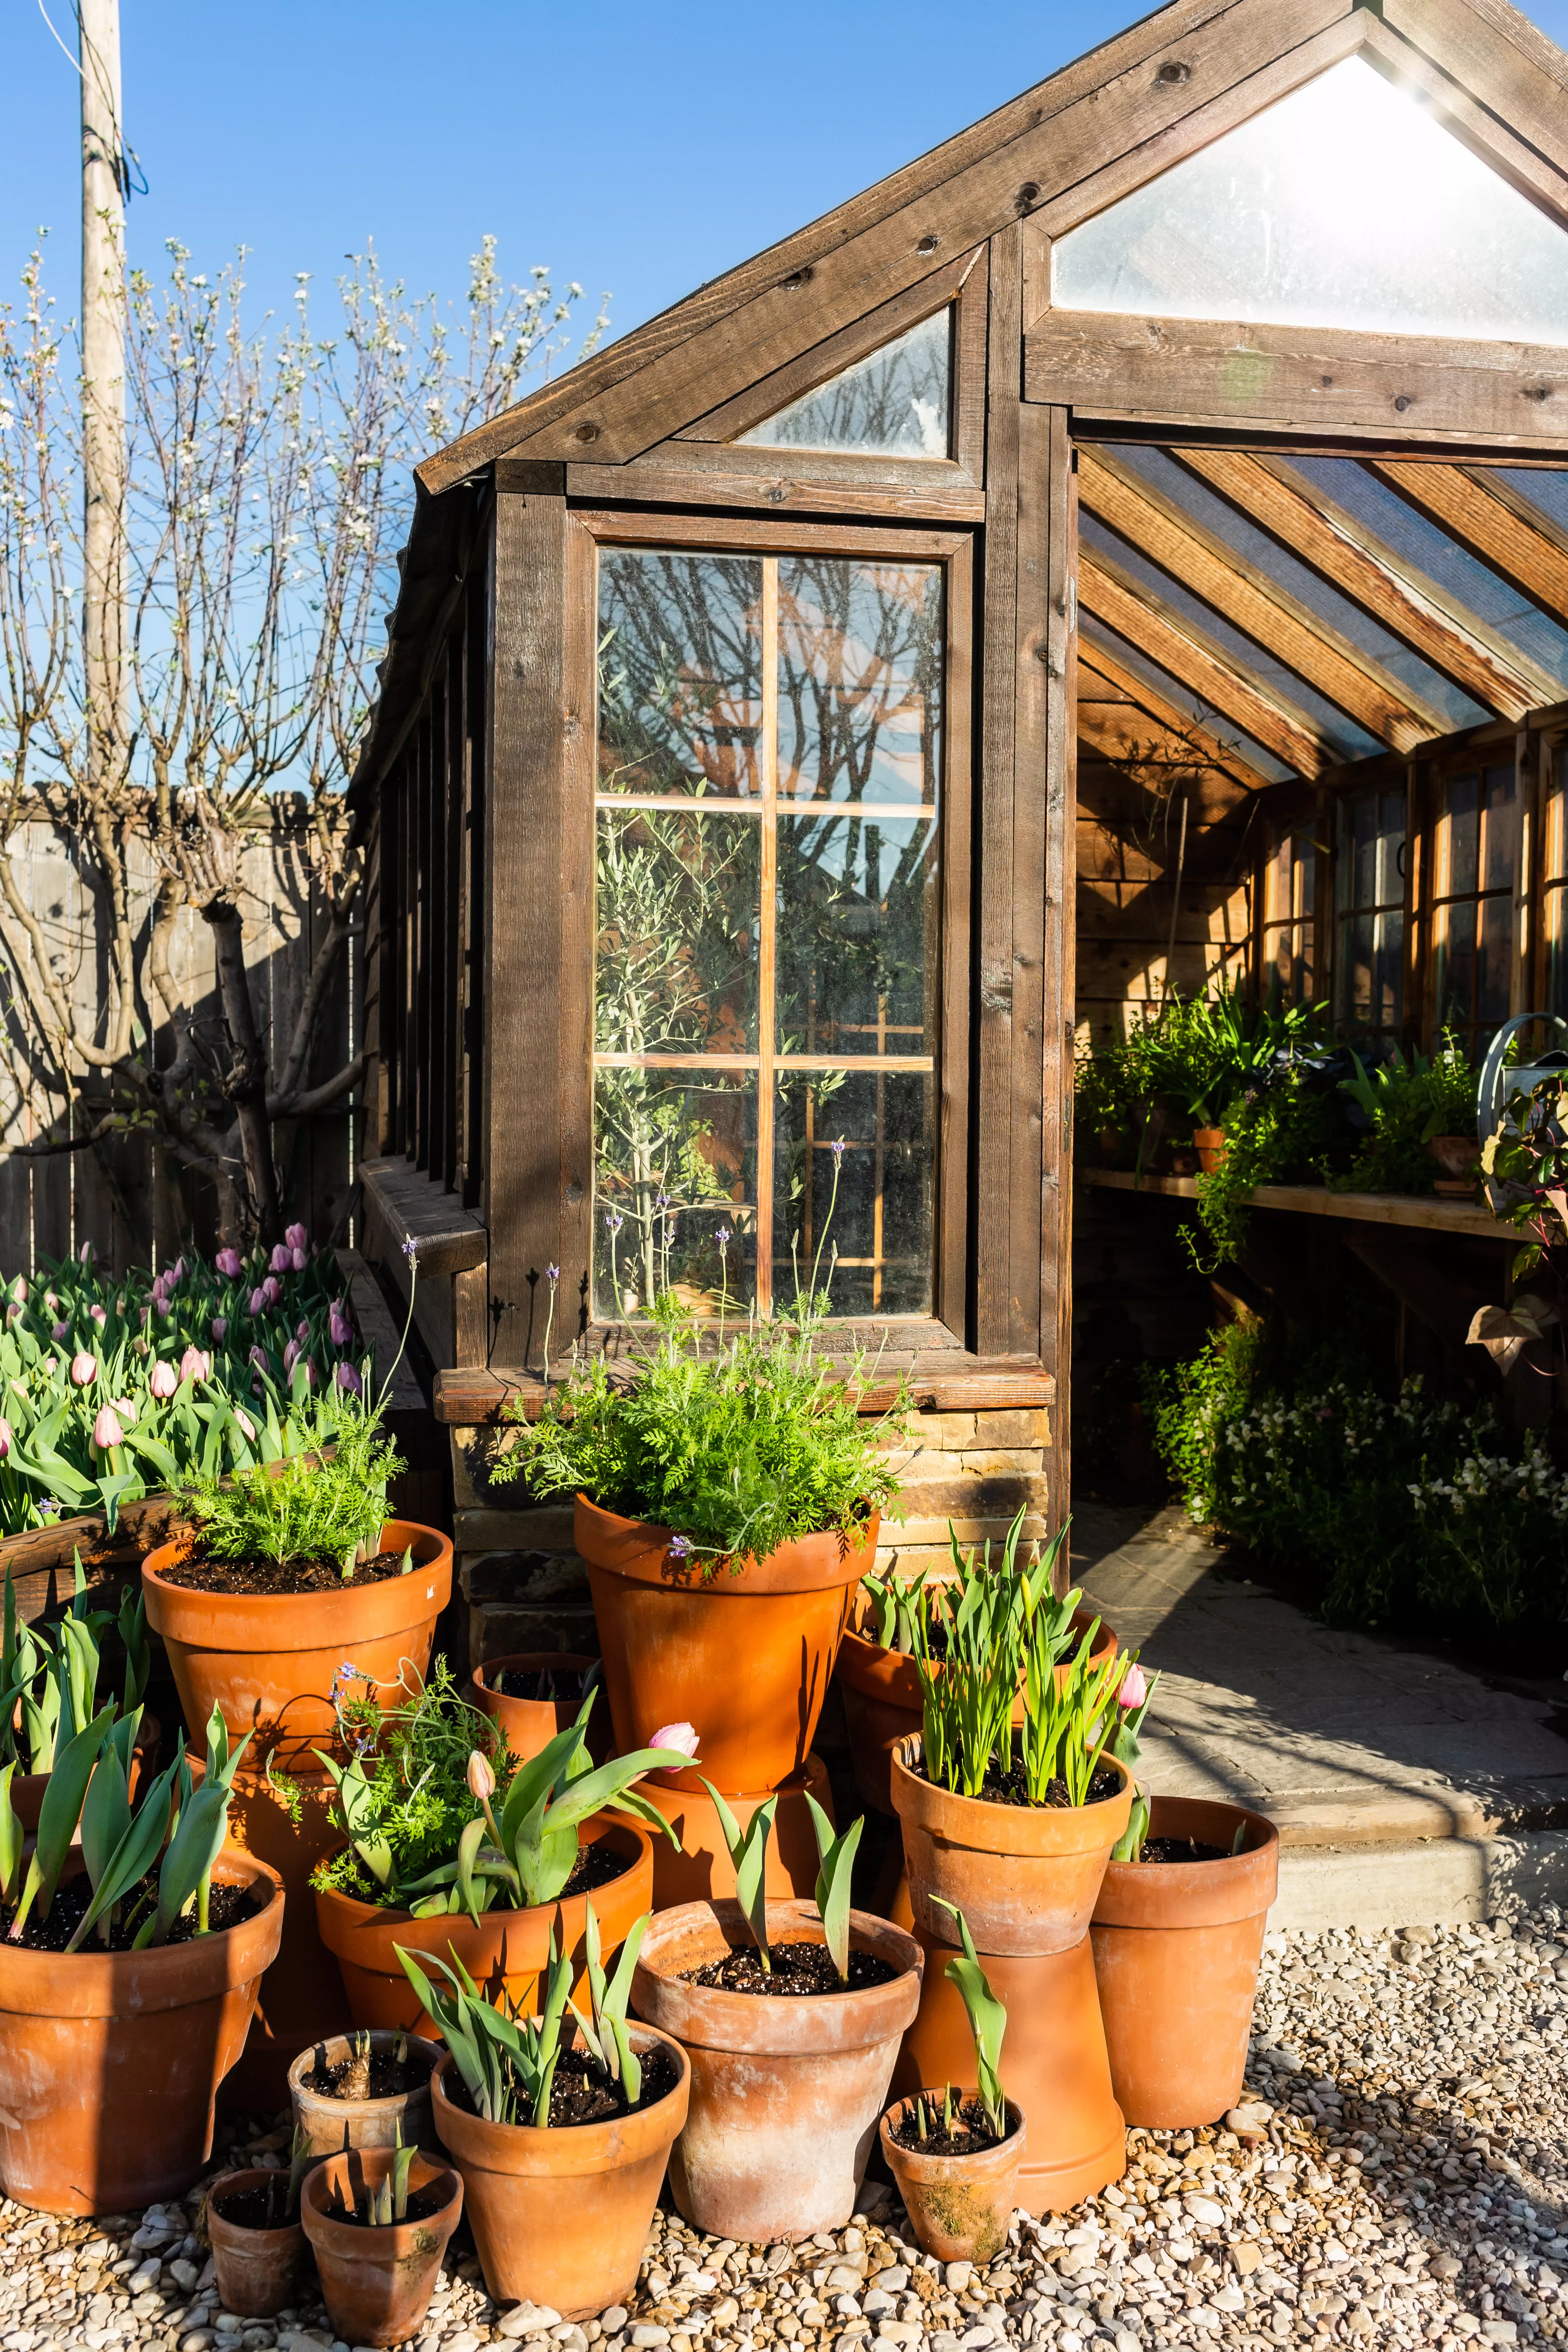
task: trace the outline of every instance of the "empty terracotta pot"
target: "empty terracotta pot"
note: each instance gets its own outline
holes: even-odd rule
[[[250,2228],[224,2217],[224,2200],[287,2183],[287,2172],[260,2168],[228,2172],[216,2177],[206,2190],[205,2222],[223,2309],[242,2317],[270,2317],[297,2301],[308,2258],[307,2243],[300,2220],[281,2221],[276,2228]]]
[[[1194,1129],[1194,1142],[1202,1172],[1212,1173],[1216,1171],[1225,1158],[1227,1139],[1222,1128],[1205,1128]]]
[[[134,1804],[144,1782],[156,1774],[162,1742],[162,1727],[156,1717],[144,1716],[132,1753],[128,1782],[130,1798]],[[9,1794],[24,1837],[36,1836],[42,1801],[49,1778],[47,1772],[13,1777]]]
[[[668,1723],[691,1722],[700,1736],[700,1764],[677,1777],[679,1785],[700,1790],[703,1776],[721,1790],[772,1790],[805,1763],[826,1696],[852,1590],[874,1561],[880,1520],[873,1515],[856,1541],[829,1532],[784,1546],[766,1558],[715,1567],[670,1557],[668,1532],[604,1510],[577,1496],[574,1540],[588,1569],[617,1751],[651,1745],[653,1733]]]
[[[501,1655],[475,1667],[462,1695],[467,1702],[499,1724],[511,1755],[521,1763],[530,1760],[561,1732],[572,1727],[581,1708],[582,1698],[530,1699],[514,1696],[497,1686],[500,1676],[510,1671],[531,1675],[565,1672],[584,1675],[600,1661],[580,1654],[533,1653]],[[595,1762],[605,1761],[614,1749],[608,1702],[601,1684],[589,1721],[588,1748]]]
[[[660,1910],[710,1897],[733,1897],[735,1891],[734,1874],[718,1813],[706,1790],[667,1787],[657,1773],[639,1782],[639,1790],[672,1825],[681,1841],[679,1853],[665,1837],[655,1836],[653,1847],[654,1907]],[[779,1799],[766,1853],[766,1887],[770,1898],[812,1895],[820,1861],[806,1792],[834,1819],[831,1786],[821,1760],[814,1752],[802,1770],[790,1776],[778,1790],[726,1795],[726,1801],[742,1831],[771,1793]]]
[[[1150,1835],[1191,1838],[1220,1848],[1224,1858],[1196,1863],[1110,1863],[1094,1914],[1092,1946],[1115,2093],[1130,2126],[1179,2129],[1214,2123],[1240,2099],[1267,1914],[1278,1890],[1279,1837],[1268,1818],[1218,1801],[1157,1797],[1152,1799]],[[1233,1856],[1228,1849],[1244,1828],[1244,1850]]]
[[[189,1733],[200,1746],[215,1703],[232,1736],[255,1734],[247,1760],[258,1765],[267,1748],[278,1750],[279,1760],[316,1769],[311,1748],[331,1748],[336,1727],[331,1695],[334,1674],[346,1662],[361,1671],[389,1705],[406,1671],[421,1678],[428,1665],[437,1619],[451,1593],[452,1546],[447,1536],[416,1523],[388,1520],[380,1533],[383,1550],[412,1549],[416,1567],[407,1574],[338,1592],[260,1596],[200,1591],[168,1582],[162,1572],[193,1549],[190,1536],[151,1552],[142,1569],[148,1625],[163,1640]]]
[[[901,1739],[921,1734],[923,1720],[922,1687],[913,1657],[871,1642],[853,1622],[844,1631],[836,1668],[842,1693],[857,1786],[863,1801],[886,1813],[895,1811],[890,1790],[891,1753]],[[1102,1623],[1090,1657],[1098,1663],[1117,1654],[1116,1633]],[[1093,1612],[1079,1611],[1071,1621],[1080,1639],[1094,1622]],[[1021,1691],[1013,1711],[1014,1724],[1023,1723],[1024,1707]],[[1066,1679],[1067,1667],[1058,1667],[1058,1683]]]
[[[900,1743],[892,1759],[892,1795],[902,1826],[910,1907],[916,1926],[931,1939],[942,1942],[952,1929],[952,1913],[940,1907],[938,1897],[961,1908],[980,1953],[1037,1954],[1068,1949],[1085,1937],[1111,1847],[1127,1829],[1133,1784],[1124,1765],[1106,1758],[1121,1782],[1117,1796],[1081,1808],[1021,1807],[956,1795],[931,1783],[917,1769],[923,1743],[916,1738]]]
[[[216,2089],[243,2048],[258,1979],[278,1950],[285,1901],[278,1874],[258,1861],[225,1851],[214,1866],[214,1882],[251,1887],[267,1897],[261,1910],[233,1928],[139,1952],[82,1951],[68,1957],[0,1941],[0,2175],[14,2201],[44,2210],[84,2216],[140,2209],[190,2188],[211,2153]]]
[[[679,2080],[665,2098],[616,2120],[577,2126],[543,2128],[491,2123],[474,2114],[462,2096],[448,2097],[447,2085],[456,2080],[450,2055],[443,2056],[432,2087],[437,2130],[464,2181],[467,2211],[489,2293],[498,2302],[529,2301],[560,2312],[563,2321],[583,2321],[631,2296],[674,2140],[687,2120],[690,2070],[684,2052],[666,2035],[635,2023],[627,2027],[632,2047],[640,2055],[661,2047],[677,2062]]]
[[[918,1943],[886,1921],[851,1912],[851,1945],[889,1961],[899,1973],[884,1984],[857,1991],[801,1999],[758,1997],[689,1984],[683,1976],[752,1941],[738,1904],[694,1902],[657,1915],[643,1939],[631,2002],[637,2014],[680,2042],[691,2063],[689,2119],[669,2158],[670,2189],[681,2215],[712,2235],[750,2242],[792,2242],[842,2227],[849,2219],[872,2147],[901,2035],[919,2005],[921,1958]],[[821,1923],[814,1904],[784,1901],[766,1907],[769,1940],[823,1941]]]
[[[317,1863],[342,1843],[327,1775],[271,1759],[272,1772],[248,1762],[249,1750],[234,1775],[226,1845],[253,1854],[279,1873],[285,1894],[283,1929],[278,1957],[262,1979],[246,2046],[223,2091],[223,2105],[253,2113],[272,2113],[288,2103],[289,2063],[303,2047],[348,2030],[351,2014],[336,1959],[321,1941],[310,1878]]]
[[[362,2202],[364,2189],[378,2187],[392,2167],[393,2150],[354,2150],[325,2160],[306,2177],[301,2194],[301,2221],[314,2253],[326,2308],[337,2335],[352,2345],[383,2347],[399,2344],[417,2332],[430,2301],[446,2247],[461,2215],[464,2186],[455,2170],[416,2154],[408,2173],[409,2192],[433,2187],[443,2200],[438,2210],[423,2220],[378,2227],[362,2226],[333,2215],[334,2201]]]
[[[441,2056],[440,2045],[412,2034],[403,2037],[393,2032],[376,2029],[370,2035],[373,2054],[391,2051],[400,2038],[405,2039],[407,2062],[425,2070],[418,2088],[378,2097],[345,2098],[311,2089],[304,2079],[321,2068],[337,2064],[352,2056],[347,2034],[327,2039],[299,2053],[287,2070],[287,2086],[296,2125],[303,2131],[311,2152],[321,2157],[370,2147],[418,2146],[434,2152],[438,2145],[432,2123],[429,2077]]]
[[[911,2100],[899,2101],[880,2120],[880,2141],[884,2158],[891,2170],[920,2246],[941,2261],[988,2261],[1006,2242],[1016,2197],[1018,2175],[1026,2143],[1026,2119],[1010,2098],[1004,2105],[1008,2136],[993,2147],[964,2156],[940,2155],[901,2145],[893,2133],[911,2109]],[[976,2095],[954,2086],[961,2104]]]
[[[1114,2097],[1088,1934],[1076,1946],[1061,1952],[1035,1956],[981,1955],[984,1969],[1009,2016],[1000,2060],[1004,2090],[1027,2119],[1027,2142],[1017,2176],[1016,2200],[1034,2214],[1070,2208],[1121,2177],[1126,2167],[1125,2126]],[[925,1956],[919,2012],[904,2040],[892,2082],[895,2095],[963,2081],[974,2074],[973,2042],[961,1996],[943,1971],[960,1949],[916,1932]]]
[[[462,1912],[416,1918],[405,1910],[371,1905],[338,1892],[316,1889],[314,1897],[322,1940],[337,1958],[354,2026],[405,2029],[438,2041],[435,2023],[422,2010],[394,1947],[447,1957],[450,1944],[477,1983],[493,1998],[502,1987],[519,2010],[531,2010],[538,1976],[547,1964],[552,1928],[558,1951],[571,1952],[579,1976],[585,1966],[585,1895],[524,1910],[497,1909],[483,1913],[477,1924]],[[622,1875],[591,1891],[606,1967],[636,1920],[652,1907],[652,1853],[649,1834],[635,1823],[596,1814],[582,1826],[583,1843],[603,1841],[627,1861]]]

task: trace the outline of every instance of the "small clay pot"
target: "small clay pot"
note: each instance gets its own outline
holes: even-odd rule
[[[447,2094],[455,2062],[444,2054],[431,2085],[437,2134],[464,2180],[467,2211],[489,2293],[498,2302],[529,2301],[560,2312],[563,2321],[581,2322],[631,2296],[673,2142],[687,2121],[691,2071],[685,2053],[666,2035],[636,2022],[627,2025],[632,2049],[640,2055],[662,2047],[677,2061],[679,2075],[675,2087],[657,2104],[608,2122],[548,2129],[490,2123]]]
[[[508,1694],[496,1685],[504,1672],[539,1673],[566,1670],[585,1674],[600,1661],[584,1654],[563,1653],[533,1653],[501,1655],[474,1667],[462,1695],[466,1702],[498,1724],[512,1756],[520,1764],[532,1759],[561,1732],[572,1727],[581,1708],[582,1699],[524,1699]],[[595,1763],[607,1760],[613,1748],[609,1706],[601,1680],[589,1720],[588,1748]]]
[[[891,1759],[892,1797],[902,1824],[910,1906],[916,1927],[934,1941],[944,1942],[952,1931],[952,1904],[963,1912],[981,1954],[1044,1954],[1068,1949],[1080,1942],[1089,1926],[1111,1848],[1127,1828],[1132,1797],[1132,1780],[1124,1764],[1108,1756],[1104,1763],[1121,1778],[1116,1796],[1079,1808],[1020,1807],[958,1795],[932,1784],[918,1769],[923,1743],[918,1738],[902,1741]]]
[[[1435,1181],[1435,1190],[1440,1196],[1459,1198],[1471,1196],[1475,1189],[1475,1179],[1472,1173],[1479,1158],[1479,1148],[1476,1137],[1466,1135],[1446,1135],[1428,1139],[1424,1149],[1436,1164],[1440,1174]]]
[[[313,2250],[326,2309],[337,2336],[353,2346],[389,2347],[416,2335],[426,2312],[447,2246],[462,2213],[463,2182],[455,2170],[416,2154],[408,2175],[409,2193],[434,2185],[443,2198],[439,2210],[423,2221],[372,2228],[343,2220],[331,2210],[335,2200],[354,2204],[390,2173],[395,2151],[373,2148],[351,2151],[325,2160],[306,2177],[300,2204],[304,2231]]]
[[[671,1556],[669,1530],[621,1517],[576,1496],[574,1546],[588,1568],[616,1748],[623,1754],[651,1744],[653,1732],[670,1723],[691,1722],[700,1736],[700,1762],[669,1783],[700,1791],[704,1777],[722,1790],[772,1790],[805,1765],[824,1703],[852,1590],[875,1561],[880,1519],[875,1514],[848,1539],[830,1531],[783,1545],[765,1558],[715,1564]]]
[[[321,2065],[333,2065],[353,2056],[348,2036],[335,2036],[300,2052],[289,2067],[287,2080],[296,2124],[305,2134],[311,2154],[326,2157],[353,2148],[392,2147],[399,2142],[435,2151],[439,2146],[432,2123],[429,2079],[441,2055],[439,2044],[411,2034],[406,2037],[408,2062],[425,2066],[426,2079],[416,2090],[378,2098],[350,2099],[336,2097],[310,2089],[302,2079]],[[372,2053],[392,2050],[399,2036],[384,2029],[370,2032]]]
[[[287,2172],[258,2168],[224,2172],[210,2184],[205,2194],[205,2229],[214,2261],[220,2299],[226,2310],[241,2317],[271,2317],[297,2300],[308,2257],[305,2235],[299,2219],[268,2229],[248,2228],[226,2218],[221,2209],[225,2197],[287,2181]]]
[[[893,2132],[913,2107],[908,2098],[890,2107],[881,2119],[879,2134],[883,2157],[891,2170],[920,2246],[940,2260],[987,2262],[1005,2243],[1016,2203],[1019,2170],[1026,2142],[1025,2117],[1010,2099],[1004,2103],[1008,2136],[992,2147],[963,2156],[931,2154],[900,2144]],[[954,2091],[961,2103],[974,2098],[973,2091]]]
[[[735,1895],[735,1874],[717,1810],[707,1790],[664,1786],[664,1776],[655,1772],[638,1783],[638,1790],[672,1826],[680,1842],[679,1850],[662,1834],[653,1840],[653,1907],[658,1911],[693,1901]],[[766,1891],[770,1900],[813,1895],[820,1860],[807,1793],[835,1820],[831,1787],[826,1769],[814,1751],[801,1771],[791,1775],[776,1791],[721,1792],[742,1833],[759,1807],[776,1795],[777,1805],[765,1854]]]
[[[1278,1890],[1279,1836],[1268,1818],[1222,1802],[1156,1796],[1152,1800],[1149,1835],[1189,1838],[1219,1848],[1221,1858],[1205,1862],[1109,1864],[1090,1933],[1113,2084],[1129,2125],[1157,2129],[1194,2128],[1215,2122],[1240,2099],[1267,1914]],[[1238,1830],[1245,1830],[1243,1851],[1230,1853]]]
[[[851,1944],[891,1962],[898,1974],[883,1984],[844,1993],[788,1999],[755,1996],[690,1983],[685,1977],[752,1940],[738,1903],[694,1902],[657,1915],[644,1937],[632,1988],[636,2013],[681,2043],[691,2063],[689,2119],[669,2158],[670,2188],[678,2209],[698,2229],[739,2242],[796,2242],[848,2221],[872,2147],[901,2037],[919,2006],[922,1960],[917,1941],[882,1919],[850,1912]],[[770,1941],[824,1941],[814,1903],[769,1903],[765,1920]]]
[[[1226,1157],[1227,1139],[1223,1129],[1216,1128],[1194,1129],[1193,1139],[1202,1172],[1212,1174],[1217,1171]]]

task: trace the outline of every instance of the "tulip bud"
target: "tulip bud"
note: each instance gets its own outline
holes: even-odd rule
[[[331,1343],[337,1349],[345,1349],[353,1344],[353,1333],[352,1325],[344,1310],[345,1301],[335,1300],[331,1303],[329,1314],[329,1332]]]
[[[363,1385],[359,1373],[353,1365],[346,1361],[340,1361],[335,1370],[334,1379],[339,1390],[363,1397]]]
[[[281,1297],[281,1287],[275,1276],[268,1275],[261,1286],[261,1293],[268,1311],[276,1307]]]
[[[302,1223],[295,1223],[286,1227],[285,1239],[291,1252],[306,1251],[309,1246],[309,1229]]]
[[[69,1324],[62,1320],[51,1325],[51,1337],[58,1342],[62,1342],[69,1336]]]
[[[211,1375],[211,1360],[208,1354],[191,1345],[185,1349],[179,1368],[181,1381],[187,1379],[196,1381],[207,1381]]]
[[[269,1361],[266,1352],[257,1346],[252,1346],[249,1351],[247,1360],[258,1370],[265,1373],[270,1370]]]
[[[28,1286],[26,1278],[18,1274],[11,1287],[11,1297],[17,1303],[25,1304],[28,1297]]]
[[[90,1265],[94,1261],[96,1254],[93,1243],[89,1239],[82,1244],[79,1253],[79,1262],[85,1265]]]
[[[290,1339],[286,1344],[283,1354],[283,1372],[285,1380],[289,1379],[300,1354],[299,1341]]]
[[[59,1308],[59,1302],[56,1294],[51,1290],[46,1290],[43,1296],[43,1303],[51,1315],[58,1315]]]
[[[292,1264],[292,1253],[287,1245],[280,1243],[273,1247],[269,1262],[272,1272],[281,1274],[290,1270]]]
[[[308,1318],[302,1318],[296,1326],[295,1337],[302,1344],[308,1341],[310,1335],[310,1322]]]
[[[302,1248],[292,1251],[291,1263],[295,1272],[304,1272],[309,1263],[307,1252]]]
[[[479,1749],[470,1750],[467,1769],[467,1782],[470,1794],[482,1804],[488,1802],[495,1789],[495,1777],[489,1763]]]
[[[683,1721],[664,1726],[655,1732],[647,1744],[653,1748],[674,1749],[694,1760],[699,1753],[700,1737],[694,1726]]]
[[[153,1397],[164,1401],[174,1394],[179,1385],[179,1377],[173,1365],[165,1360],[160,1360],[155,1361],[150,1372],[148,1385]]]
[[[4,1460],[8,1456],[13,1442],[11,1427],[7,1421],[0,1416],[0,1460]]]
[[[318,1377],[316,1366],[310,1359],[303,1359],[302,1369],[307,1387],[314,1391],[318,1384]]]
[[[113,1410],[117,1412],[127,1426],[133,1425],[138,1418],[138,1409],[133,1401],[124,1398],[111,1400]]]
[[[70,1369],[70,1377],[73,1383],[79,1387],[86,1387],[94,1381],[98,1374],[98,1366],[95,1357],[84,1350],[77,1353],[73,1359]],[[56,1338],[64,1337],[63,1331],[57,1331]]]
[[[257,1436],[256,1427],[243,1410],[235,1407],[234,1413],[234,1421],[247,1442],[254,1444]]]
[[[95,1420],[92,1434],[92,1444],[100,1451],[106,1452],[123,1444],[124,1431],[112,1405],[105,1404],[100,1410]]]
[[[102,1328],[107,1321],[107,1311],[101,1304],[95,1303],[89,1309],[90,1317],[99,1328]]]
[[[15,1326],[22,1318],[25,1312],[24,1306],[14,1301],[5,1308],[5,1321],[8,1326]]]
[[[230,1247],[219,1251],[215,1261],[216,1271],[226,1279],[237,1278],[242,1272],[242,1261],[237,1252]]]
[[[1126,1711],[1135,1708],[1146,1702],[1148,1695],[1146,1680],[1139,1664],[1135,1662],[1130,1664],[1123,1675],[1117,1695],[1118,1705]]]
[[[248,1309],[250,1316],[255,1318],[265,1313],[269,1303],[265,1288],[258,1286],[251,1291],[249,1297]]]
[[[227,1328],[227,1318],[221,1316],[212,1318],[210,1328],[211,1336],[214,1343],[221,1345],[225,1339]]]

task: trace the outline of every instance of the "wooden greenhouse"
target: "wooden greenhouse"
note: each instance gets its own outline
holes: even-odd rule
[[[352,791],[376,814],[366,1039],[376,1056],[369,1248],[404,1281],[410,1237],[443,1420],[482,1422],[575,1339],[621,1348],[658,1283],[770,1312],[826,1244],[837,1309],[912,1368],[922,1417],[905,1550],[1066,1507],[1072,1302],[1074,1050],[1173,983],[1272,972],[1372,1032],[1428,1043],[1442,1024],[1479,1042],[1510,1013],[1568,1007],[1568,60],[1502,0],[1177,0],[930,154],[638,329],[424,464],[377,709]],[[1427,1203],[1332,1210],[1415,1316],[1453,1312],[1443,1248],[1502,1264],[1484,1212]],[[1102,1171],[1078,1188],[1091,1273],[1140,1213]],[[568,1549],[548,1514],[504,1516],[499,1544]],[[1305,1264],[1306,1213],[1276,1254]]]

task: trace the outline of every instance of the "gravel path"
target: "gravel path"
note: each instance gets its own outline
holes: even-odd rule
[[[666,2210],[658,2215],[634,2306],[575,2330],[527,2305],[502,2315],[486,2297],[470,2253],[443,2274],[420,2352],[473,2352],[490,2341],[573,2352],[738,2352],[779,2344],[857,2352],[863,2337],[918,2352],[975,2352],[1004,2341],[1068,2352],[1151,2352],[1160,2345],[1273,2347],[1291,2342],[1486,2347],[1564,2338],[1568,2322],[1561,2282],[1568,2273],[1568,1927],[1551,1909],[1489,1927],[1268,1938],[1245,2106],[1215,2131],[1133,2135],[1128,2176],[1085,2208],[1041,2226],[1018,2216],[1008,2249],[984,2272],[934,2265],[901,2235],[903,2212],[889,2191],[869,2185],[852,2226],[799,2247],[752,2251],[702,2238]],[[117,2221],[58,2222],[0,2201],[0,2352],[43,2352],[128,2344],[175,2352],[333,2345],[319,2305],[269,2322],[238,2322],[216,2308],[192,2200]],[[285,2134],[244,2132],[240,2145],[279,2161]]]

